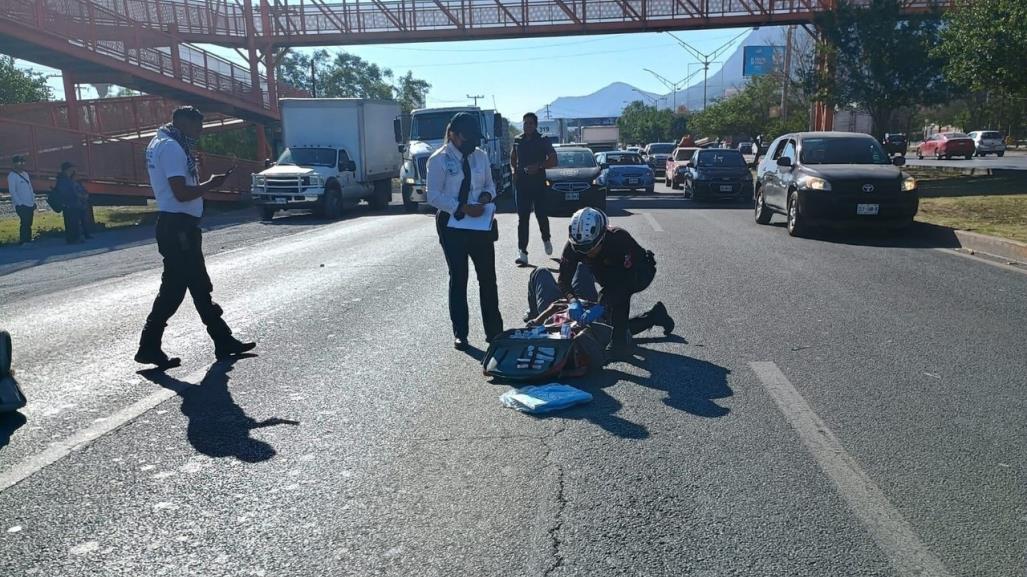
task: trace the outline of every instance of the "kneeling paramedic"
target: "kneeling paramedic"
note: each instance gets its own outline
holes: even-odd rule
[[[631,347],[630,335],[641,333],[655,326],[661,326],[668,335],[674,330],[674,323],[662,302],[658,302],[651,310],[634,318],[630,318],[630,302],[632,295],[646,289],[655,277],[656,269],[653,253],[642,248],[626,230],[610,226],[606,214],[594,208],[583,208],[572,216],[569,228],[569,239],[563,250],[557,283],[561,293],[570,301],[579,297],[588,298],[592,295],[580,294],[576,287],[581,287],[579,265],[584,264],[601,288],[599,299],[613,328],[612,338],[607,350],[615,357],[629,354]]]

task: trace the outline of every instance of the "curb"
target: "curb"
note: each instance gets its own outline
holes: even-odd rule
[[[963,230],[951,229],[958,241],[961,248],[972,254],[979,253],[1021,265],[1027,266],[1027,244],[1016,241]]]

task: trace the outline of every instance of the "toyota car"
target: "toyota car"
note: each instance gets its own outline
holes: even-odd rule
[[[768,224],[774,213],[786,214],[788,234],[798,237],[813,227],[862,225],[897,228],[908,226],[916,215],[919,201],[916,180],[901,170],[906,160],[900,155],[892,159],[875,139],[866,134],[837,132],[809,132],[783,135],[771,144],[768,154],[759,165],[754,193],[754,214],[757,224]]]

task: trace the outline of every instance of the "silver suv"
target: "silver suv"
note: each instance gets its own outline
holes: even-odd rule
[[[974,141],[975,147],[975,156],[985,156],[989,154],[995,154],[999,157],[1004,156],[1005,146],[1001,133],[994,131],[974,131],[967,134]]]

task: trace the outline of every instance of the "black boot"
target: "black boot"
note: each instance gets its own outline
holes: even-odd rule
[[[253,349],[257,346],[255,342],[243,342],[231,336],[226,336],[215,341],[215,355],[218,361],[225,360],[240,355]]]
[[[634,344],[630,335],[626,332],[619,336],[616,332],[605,350],[607,361],[616,361],[629,359],[633,357],[634,349]]]
[[[675,327],[675,322],[670,316],[665,306],[662,302],[657,302],[657,304],[647,313],[652,316],[652,320],[654,324],[662,327],[665,335],[670,335],[673,331]]]
[[[158,370],[165,370],[171,368],[177,367],[181,365],[181,359],[177,357],[170,357],[162,351],[161,342],[164,329],[164,325],[157,327],[148,322],[141,335],[139,348],[134,358],[135,361],[142,364],[154,364]]]

